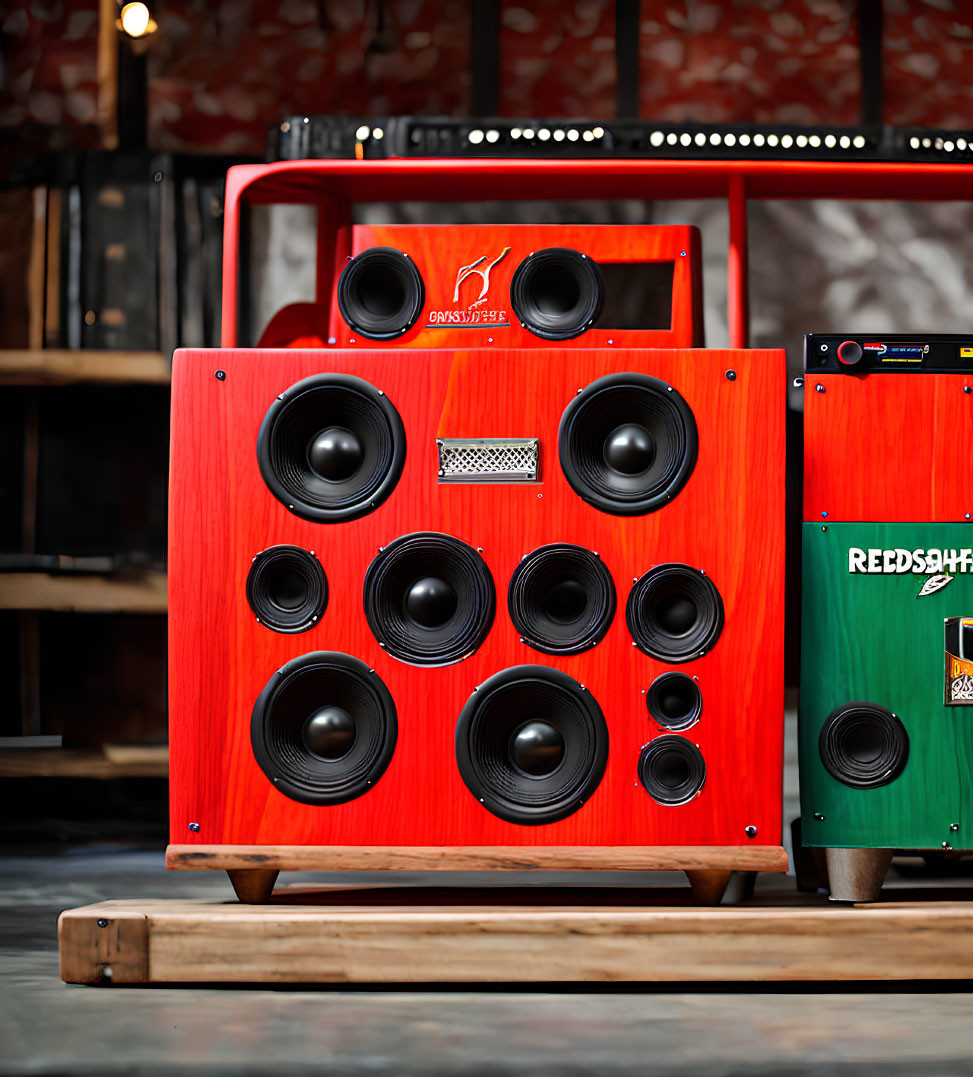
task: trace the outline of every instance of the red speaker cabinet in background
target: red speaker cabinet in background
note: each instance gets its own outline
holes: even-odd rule
[[[594,868],[687,870],[699,896],[718,899],[731,870],[781,870],[784,504],[784,352],[549,348],[547,353],[498,348],[454,350],[177,351],[173,371],[169,571],[171,810],[170,868],[228,868],[241,896],[263,897],[279,868],[354,869]]]
[[[331,306],[295,303],[279,310],[261,336],[260,347],[338,345],[369,349],[380,347],[550,347],[551,341],[563,346],[698,347],[703,344],[700,236],[693,226],[491,225],[487,226],[364,225],[338,229]]]

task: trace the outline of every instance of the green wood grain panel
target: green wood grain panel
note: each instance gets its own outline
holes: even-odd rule
[[[973,573],[956,573],[950,583],[934,594],[916,598],[928,574],[850,574],[848,549],[959,549],[973,547],[973,524],[805,523],[803,529],[802,669],[799,732],[803,838],[809,845],[915,848],[940,848],[944,840],[956,848],[973,847],[973,707],[944,705],[944,619],[955,616],[973,616]],[[832,778],[821,764],[817,741],[824,722],[836,706],[854,700],[868,700],[888,708],[902,720],[910,740],[910,757],[901,776],[879,789],[855,790]]]

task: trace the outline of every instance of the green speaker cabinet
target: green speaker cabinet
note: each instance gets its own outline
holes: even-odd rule
[[[800,770],[803,844],[825,849],[832,899],[865,900],[877,898],[893,849],[950,850],[973,846],[973,525],[960,523],[804,523],[803,528],[803,607],[800,718]]]

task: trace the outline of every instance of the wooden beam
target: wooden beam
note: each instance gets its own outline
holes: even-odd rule
[[[0,385],[63,385],[79,383],[168,385],[170,381],[170,364],[162,352],[136,352],[57,349],[17,350],[0,350]]]
[[[97,63],[98,94],[97,99],[97,120],[101,133],[102,148],[112,150],[118,148],[118,32],[116,24],[120,7],[115,0],[99,0],[99,21]]]
[[[62,576],[29,572],[0,574],[0,609],[104,612],[165,613],[167,608],[166,577],[162,572],[147,571],[123,576]]]
[[[0,778],[21,778],[56,777],[110,779],[125,777],[168,777],[168,746],[127,746],[121,753],[111,749],[20,748],[0,749]]]

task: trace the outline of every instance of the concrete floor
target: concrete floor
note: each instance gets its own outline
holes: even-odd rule
[[[973,1072],[973,993],[912,984],[905,990],[775,990],[749,994],[738,990],[658,989],[525,991],[518,989],[471,990],[196,988],[91,988],[65,985],[58,979],[56,921],[59,911],[111,897],[232,897],[221,873],[164,873],[161,852],[106,847],[31,854],[9,850],[0,867],[0,1074],[234,1074],[327,1072],[352,1075],[470,1074],[499,1075],[649,1074],[919,1075],[935,1077]]]

